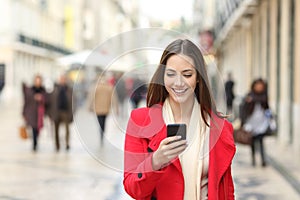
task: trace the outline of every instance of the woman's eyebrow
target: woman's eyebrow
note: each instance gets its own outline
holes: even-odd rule
[[[191,73],[192,72],[193,74],[194,70],[195,69],[187,69],[183,70],[179,73]],[[176,73],[176,70],[169,68],[168,69],[167,67],[166,72],[171,72]]]
[[[186,72],[194,72],[194,70],[192,69],[187,69],[182,71],[183,73]]]
[[[194,70],[192,69],[186,69],[180,72],[183,72],[181,73],[190,72],[194,72]],[[176,70],[169,68],[167,68],[166,71],[176,72]]]
[[[177,71],[169,68],[168,69],[167,67],[166,71],[176,72]]]

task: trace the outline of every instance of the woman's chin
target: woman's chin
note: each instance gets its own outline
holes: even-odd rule
[[[172,98],[174,102],[179,104],[183,104],[187,103],[188,97],[186,96],[175,96]]]

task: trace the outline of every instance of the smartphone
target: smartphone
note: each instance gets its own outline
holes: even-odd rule
[[[181,136],[181,139],[186,140],[186,124],[168,124],[167,127],[167,137],[169,137],[179,135]]]

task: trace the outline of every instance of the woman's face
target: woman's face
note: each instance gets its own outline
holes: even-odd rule
[[[41,87],[42,83],[42,81],[41,77],[35,77],[34,84],[36,87]]]
[[[265,88],[265,87],[264,83],[260,82],[257,82],[254,86],[254,92],[256,93],[260,93],[264,92]]]
[[[180,104],[192,101],[194,100],[194,91],[196,87],[197,80],[196,79],[197,74],[195,69],[193,60],[190,57],[182,55],[173,55],[167,60],[166,67],[166,68],[164,76],[164,81],[165,87],[167,91],[169,94],[170,101],[173,101],[175,103],[180,103]]]

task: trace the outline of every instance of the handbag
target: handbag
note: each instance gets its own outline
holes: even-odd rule
[[[235,130],[234,131],[234,141],[237,143],[248,145],[250,145],[252,142],[253,137],[251,132],[246,131],[242,128],[240,128]]]
[[[266,110],[266,115],[268,118],[268,124],[269,122],[268,128],[265,134],[265,136],[273,136],[277,134],[278,128],[277,123],[278,125],[277,120],[277,116],[273,114],[271,110],[267,109],[269,110]]]
[[[25,125],[21,125],[19,128],[19,134],[20,138],[24,140],[28,138],[28,136],[27,129]]]

